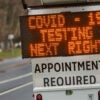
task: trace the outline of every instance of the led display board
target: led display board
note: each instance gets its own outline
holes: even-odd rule
[[[22,54],[23,58],[27,58],[44,57],[66,56],[84,55],[99,54],[100,52],[100,11],[89,11],[85,12],[66,12],[50,14],[31,15],[25,16],[21,16],[20,19],[21,34],[22,40]]]

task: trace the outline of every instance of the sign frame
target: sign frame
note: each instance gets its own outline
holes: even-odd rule
[[[77,12],[92,11],[99,11],[100,9],[99,5],[94,5],[96,6],[90,6],[76,7],[64,7],[50,8],[46,9],[48,8],[44,9],[46,8],[38,9],[28,9],[28,15],[44,14],[50,14],[54,13],[67,12],[65,11],[70,12]],[[81,85],[69,86],[65,87],[67,86],[55,87],[35,87],[33,88],[35,92],[36,91],[44,91],[48,89],[51,90],[55,89],[53,90],[57,89],[55,90],[71,89],[84,89],[82,88],[86,89],[91,88],[96,88],[100,87],[100,84],[95,84],[91,85],[90,84],[86,85]],[[51,60],[51,61],[57,58],[57,59],[60,58],[58,59],[63,59],[68,60],[69,57],[53,57],[55,58],[51,57],[52,58],[45,57],[47,58],[37,58],[33,59],[33,57],[31,61],[32,61],[32,70],[35,66],[33,65],[37,63],[36,61],[43,59],[45,59],[44,62],[48,61],[46,60]],[[71,58],[78,59],[76,60],[80,59],[81,56],[74,56]],[[33,72],[33,79],[34,77],[35,78],[34,69]],[[34,78],[33,84],[34,86],[35,83],[34,82],[35,80]],[[93,55],[91,56],[97,56],[95,55],[97,54]],[[100,54],[97,55],[100,56]],[[98,60],[98,57],[97,58]],[[89,58],[88,59],[89,61]]]

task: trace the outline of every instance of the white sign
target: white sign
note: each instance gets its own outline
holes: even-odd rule
[[[13,34],[9,34],[8,37],[9,41],[10,40],[14,39],[14,35]]]
[[[60,89],[63,87],[69,89],[69,87],[73,87],[79,86],[79,88],[87,88],[90,86],[94,86],[94,89],[96,86],[100,87],[100,54],[90,54],[88,55],[71,56],[63,57],[52,57],[40,58],[32,59],[33,78],[33,82],[34,88],[49,88],[50,86],[50,89],[54,87],[57,88],[59,87]],[[49,14],[65,12],[80,12],[87,11],[85,12],[92,11],[99,11],[100,9],[99,4],[98,6],[94,6],[78,7],[64,7],[60,8],[44,9],[38,9],[32,10],[34,9],[29,10],[29,15],[33,15],[40,14],[38,15],[45,14]],[[93,15],[87,17],[91,18],[89,22],[93,21],[92,17],[91,16]],[[95,45],[92,45],[93,49],[95,49],[97,50]],[[79,21],[80,19],[75,18],[76,21]],[[95,18],[100,18],[97,13],[97,17]],[[78,46],[77,45],[79,51],[79,45],[77,42]],[[89,47],[85,48],[88,49],[92,49]],[[98,21],[95,23],[99,22],[100,22],[100,21]],[[98,31],[99,33],[99,29],[98,27]],[[100,41],[98,41],[99,42],[100,44]],[[81,44],[80,47],[81,49]],[[83,48],[84,50],[84,47]],[[41,54],[41,51],[40,52]]]
[[[100,84],[100,55],[82,55],[83,56],[79,56],[63,57],[59,57],[43,58],[33,59],[32,62],[33,72],[33,76],[34,88],[37,87],[59,87],[66,86],[64,87],[74,86],[72,87],[79,85],[79,86],[83,86],[84,84],[84,88],[87,85],[93,85]]]

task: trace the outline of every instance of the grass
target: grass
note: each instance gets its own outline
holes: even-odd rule
[[[0,60],[11,58],[21,56],[21,49],[19,48],[14,49],[16,48],[12,49],[11,49],[7,51],[0,52]]]

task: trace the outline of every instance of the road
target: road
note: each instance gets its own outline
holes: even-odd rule
[[[32,95],[33,91],[32,93],[33,86],[32,81],[32,71],[30,59],[26,59],[22,60],[21,57],[17,57],[19,58],[9,59],[11,60],[5,60],[1,62],[0,63],[0,100],[33,100]]]

